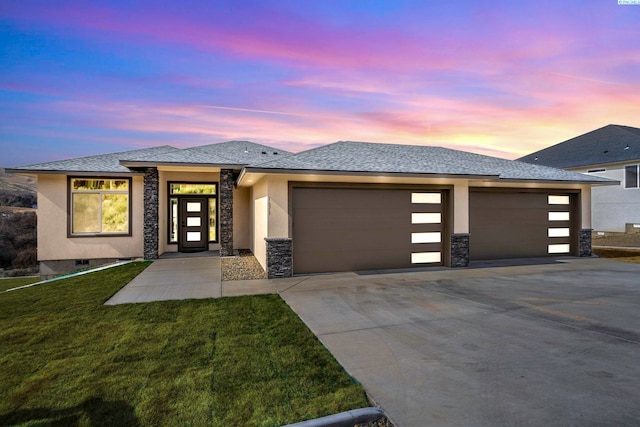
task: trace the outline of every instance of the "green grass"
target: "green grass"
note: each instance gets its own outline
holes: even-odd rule
[[[146,267],[147,263],[133,263],[124,266],[0,295],[0,425],[66,425],[114,425],[277,426],[368,405],[362,388],[350,378],[300,320],[277,295],[103,306],[103,302]]]
[[[0,292],[9,289],[29,284],[34,283],[40,281],[39,277],[18,277],[16,278],[4,278],[0,279]]]

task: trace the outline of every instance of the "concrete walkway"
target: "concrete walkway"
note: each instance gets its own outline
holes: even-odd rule
[[[218,297],[278,293],[270,280],[256,280],[221,282],[221,262],[219,256],[199,256],[201,257],[165,258],[156,260],[146,269],[104,304],[111,305],[171,300],[218,298]]]

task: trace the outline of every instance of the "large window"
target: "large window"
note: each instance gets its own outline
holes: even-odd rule
[[[640,188],[640,165],[631,165],[625,167],[625,188]]]
[[[70,189],[70,234],[74,236],[91,235],[130,235],[130,194],[131,182],[130,178],[71,178],[69,183]]]
[[[186,183],[182,182],[178,183],[169,183],[169,243],[177,243],[179,230],[178,227],[180,206],[179,205],[179,196],[194,197],[206,197],[208,200],[208,226],[209,242],[217,242],[217,226],[216,222],[217,214],[217,183]]]

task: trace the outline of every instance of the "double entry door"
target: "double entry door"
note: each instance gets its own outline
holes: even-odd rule
[[[178,200],[179,209],[178,234],[178,250],[181,252],[189,252],[206,251],[208,248],[209,235],[208,230],[208,199],[204,198],[196,198],[180,197]]]

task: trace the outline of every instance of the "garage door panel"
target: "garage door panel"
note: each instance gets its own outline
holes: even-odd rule
[[[412,203],[412,190],[394,189],[307,188],[294,187],[292,204],[293,230],[293,252],[294,274],[339,271],[351,271],[416,267],[412,260],[412,252],[442,252],[443,228],[442,222],[442,204],[430,203]],[[438,223],[412,224],[412,216],[414,212],[438,215]],[[439,197],[427,197],[422,200],[442,199],[441,193]],[[439,233],[439,243],[436,237],[434,233]]]
[[[573,219],[570,214],[557,216],[549,213],[554,212],[570,212],[570,205],[562,205],[550,204],[550,195],[545,192],[534,192],[502,191],[498,192],[470,191],[470,260],[481,260],[538,257],[558,254],[568,246],[571,248],[573,237]],[[569,220],[557,220],[557,218],[564,218],[568,216]]]

